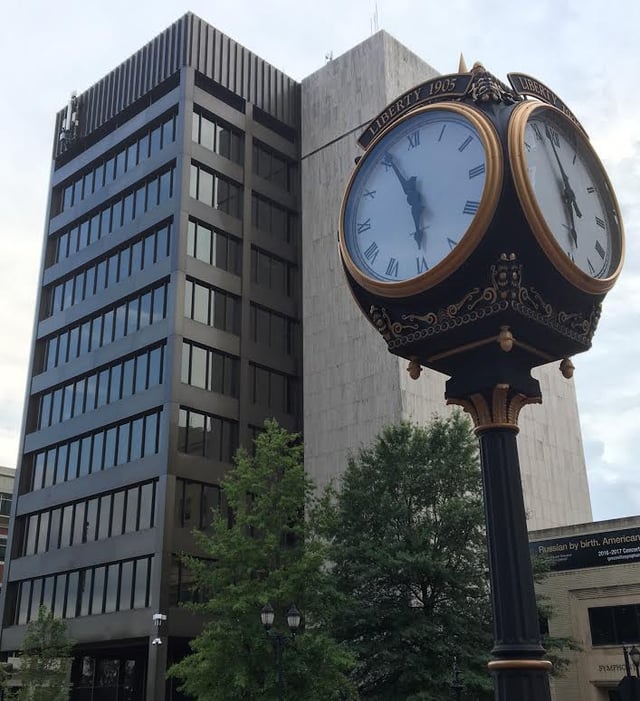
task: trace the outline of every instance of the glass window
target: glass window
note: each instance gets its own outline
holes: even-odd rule
[[[42,577],[32,581],[31,602],[31,606],[30,611],[29,618],[35,618],[42,603],[43,583]]]
[[[139,507],[138,501],[139,501],[139,487],[135,487],[127,490],[125,521],[124,532],[127,533],[137,531],[137,526]]]
[[[68,457],[67,475],[66,479],[69,480],[76,479],[78,474],[79,452],[79,447],[80,443],[77,439],[69,444]]]
[[[93,441],[91,472],[97,472],[101,470],[103,465],[104,435],[103,431],[94,434]]]
[[[103,612],[103,604],[106,568],[102,566],[94,568],[93,573],[92,601],[91,606],[91,614],[99,614]]]
[[[198,188],[197,199],[202,202],[210,206],[213,204],[213,188],[214,178],[213,174],[199,168]]]
[[[113,494],[112,516],[111,525],[111,535],[114,536],[121,535],[123,531],[124,508],[125,504],[125,495],[124,491],[120,491]]]
[[[139,328],[144,328],[151,324],[152,306],[152,293],[147,291],[140,299],[140,315]]]
[[[112,495],[105,495],[99,498],[99,511],[98,524],[97,539],[101,540],[109,537],[110,522],[111,514],[111,503]]]
[[[49,532],[49,537],[48,550],[54,550],[60,548],[60,530],[62,513],[61,509],[57,508],[52,510],[50,513]]]
[[[117,607],[118,599],[119,571],[120,567],[119,563],[109,564],[107,568],[106,576],[105,599],[105,613],[109,613],[115,611]]]
[[[195,257],[207,263],[211,263],[211,254],[212,232],[211,230],[201,225],[197,225],[196,232],[196,236]]]
[[[135,560],[134,600],[132,608],[146,608],[148,604],[148,584],[149,562],[147,558]]]
[[[158,414],[153,414],[145,416],[145,432],[144,455],[148,455],[155,454],[158,449]]]
[[[85,512],[86,526],[85,524],[84,542],[91,542],[97,540],[98,518],[99,499],[95,498],[87,501]]]
[[[79,544],[85,542],[85,538],[84,534],[86,526],[86,518],[85,514],[86,502],[80,502],[75,505],[73,532],[73,544]]]
[[[128,310],[127,327],[126,334],[128,335],[133,333],[137,331],[138,327],[139,303],[139,298],[137,297],[129,301],[128,306]]]
[[[48,543],[49,514],[49,512],[42,512],[40,515],[39,524],[38,539],[36,548],[38,553],[46,552]]]
[[[18,597],[19,602],[18,606],[18,610],[16,618],[16,623],[19,625],[25,625],[29,620],[29,607],[31,595],[31,580],[26,580],[20,583],[20,589]]]
[[[131,396],[134,391],[134,380],[135,358],[130,358],[124,362],[122,378],[122,397],[125,398]]]
[[[107,469],[113,467],[116,463],[116,444],[117,428],[113,427],[106,431],[105,436],[104,461],[104,468]]]
[[[89,474],[91,462],[91,451],[92,437],[88,436],[80,440],[80,452],[79,461],[78,478]]]
[[[92,599],[92,570],[81,570],[79,573],[79,589],[80,591],[78,607],[79,612],[78,615],[83,616],[89,615],[90,611],[90,606]]]
[[[144,432],[143,430],[144,418],[138,418],[131,423],[131,448],[130,461],[135,461],[142,457],[143,437]]]
[[[118,610],[129,610],[131,607],[134,561],[127,561],[122,563],[121,574],[120,591],[118,605]]]
[[[138,530],[144,530],[153,527],[154,523],[154,482],[141,485],[140,490],[139,523]]]
[[[201,285],[194,284],[194,293],[193,314],[192,318],[196,321],[206,324],[209,324],[209,289]]]
[[[129,461],[129,447],[130,427],[130,423],[124,423],[119,426],[118,437],[118,450],[117,465],[124,464]]]
[[[78,587],[79,579],[79,571],[68,573],[67,591],[64,614],[65,618],[74,618],[77,614]]]
[[[71,545],[73,517],[73,505],[68,505],[62,508],[62,520],[61,529],[60,546],[62,549]]]
[[[66,573],[60,574],[55,577],[55,591],[53,605],[52,609],[54,617],[58,618],[62,618],[64,614],[64,607],[66,599],[66,582],[67,576]]]
[[[26,519],[24,555],[30,555],[36,553],[37,543],[39,514],[34,514]]]
[[[198,346],[192,345],[191,350],[191,363],[190,384],[204,389],[208,389],[207,364],[207,352],[205,349]]]
[[[135,362],[136,366],[135,371],[135,393],[141,392],[147,389],[148,385],[148,379],[147,375],[148,367],[148,353],[142,353],[136,357]]]

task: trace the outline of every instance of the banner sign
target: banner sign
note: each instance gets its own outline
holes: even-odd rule
[[[545,558],[549,564],[552,571],[559,571],[640,562],[640,528],[629,529],[587,534],[530,542],[529,546],[531,555]]]

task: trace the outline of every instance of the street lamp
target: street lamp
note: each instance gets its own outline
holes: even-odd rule
[[[463,686],[460,680],[459,674],[459,670],[457,662],[457,656],[454,656],[453,667],[453,673],[451,687],[452,691],[455,696],[456,701],[461,701],[461,694]]]
[[[287,613],[287,623],[290,633],[286,634],[276,632],[272,628],[275,618],[275,613],[273,608],[270,603],[266,603],[262,609],[260,615],[261,622],[265,630],[266,636],[272,641],[276,655],[278,698],[279,701],[283,701],[283,673],[282,652],[285,646],[293,642],[300,626],[301,620],[301,615],[295,605],[292,605]]]

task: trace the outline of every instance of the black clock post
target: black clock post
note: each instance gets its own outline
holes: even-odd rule
[[[530,375],[533,368],[557,360],[564,378],[573,376],[571,356],[589,349],[599,320],[602,300],[621,272],[624,247],[622,223],[611,184],[577,119],[553,91],[527,75],[509,74],[510,88],[477,64],[472,70],[433,79],[403,94],[371,122],[358,141],[364,149],[347,187],[340,218],[340,253],[351,292],[361,310],[386,341],[389,352],[409,360],[408,374],[417,380],[425,367],[447,374],[446,403],[460,405],[471,416],[479,442],[485,506],[494,637],[493,658],[488,667],[493,675],[496,701],[550,701],[549,663],[542,648],[530,558],[517,444],[518,416],[524,406],[542,401],[539,383]]]

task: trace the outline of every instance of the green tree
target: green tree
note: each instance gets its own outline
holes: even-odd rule
[[[337,603],[325,565],[326,555],[324,544],[311,534],[303,511],[313,503],[313,488],[303,469],[303,450],[296,436],[279,427],[275,421],[268,421],[255,442],[255,456],[241,449],[236,455],[235,466],[223,481],[224,494],[233,515],[232,526],[220,512],[215,516],[212,534],[194,532],[205,558],[184,557],[206,601],[189,605],[205,616],[203,632],[190,643],[193,652],[171,667],[169,674],[182,680],[182,690],[200,701],[225,701],[278,698],[274,650],[260,623],[260,611],[268,601],[276,611],[276,625],[285,626],[286,612],[293,603],[303,613],[303,627],[293,643],[287,645],[283,652],[285,699],[315,701],[353,698],[353,688],[349,678],[353,658],[345,647],[335,642],[328,634],[327,614]]]
[[[334,637],[350,644],[357,657],[355,680],[363,699],[441,700],[451,698],[451,664],[456,655],[468,698],[481,698],[489,692],[491,683],[486,668],[492,643],[482,493],[477,444],[467,420],[458,412],[447,418],[435,418],[425,428],[406,423],[384,428],[369,448],[364,448],[349,459],[339,490],[326,497],[322,515],[324,532],[329,536],[333,573],[344,601],[333,620]]]
[[[70,692],[71,643],[67,636],[65,621],[53,618],[53,613],[43,606],[39,610],[37,618],[28,625],[14,674],[19,684],[15,697],[19,701],[68,701]]]

